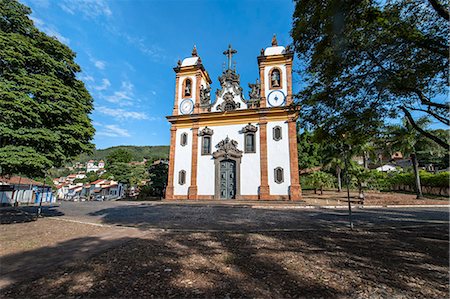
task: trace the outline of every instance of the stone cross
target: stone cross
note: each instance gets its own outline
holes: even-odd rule
[[[222,53],[227,56],[228,60],[228,69],[231,69],[232,61],[232,55],[233,55],[237,53],[237,50],[232,49],[231,44],[229,44],[229,46],[227,50]]]

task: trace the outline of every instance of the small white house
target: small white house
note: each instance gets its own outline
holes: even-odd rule
[[[376,169],[377,171],[382,172],[387,172],[398,171],[396,167],[394,165],[388,164],[386,164],[377,168]]]

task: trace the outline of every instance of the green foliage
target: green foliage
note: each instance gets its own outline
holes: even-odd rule
[[[156,197],[162,197],[164,193],[164,190],[166,186],[168,177],[168,165],[164,163],[157,163],[159,164],[149,166],[149,176],[150,180],[149,184],[140,189],[139,198]]]
[[[450,178],[450,172],[443,172],[435,174],[429,173],[425,171],[420,171],[420,177],[422,186],[429,187],[435,187],[444,188],[449,186]],[[396,174],[390,177],[390,183],[391,187],[396,186],[405,185],[414,188],[415,184],[414,175],[413,173],[399,173],[401,174]]]
[[[82,69],[74,62],[75,54],[66,45],[38,30],[28,16],[32,12],[29,8],[13,0],[0,0],[0,165],[2,174],[20,173],[30,176],[38,176],[52,167],[60,167],[66,161],[84,152],[90,152],[93,148],[91,142],[94,132],[89,115],[93,108],[93,101],[82,81],[75,77]]]
[[[132,161],[132,156],[130,152],[126,150],[122,149],[117,149],[110,153],[106,158],[106,160],[107,164],[122,163],[128,163]]]
[[[322,158],[320,154],[321,147],[320,143],[316,142],[312,133],[306,130],[298,135],[298,145],[297,143],[298,151],[298,157],[299,169],[306,169],[321,165]]]
[[[334,187],[334,184],[335,180],[334,176],[328,173],[320,171],[318,171],[308,175],[310,178],[310,183],[313,187],[314,189],[318,189],[322,190],[325,188],[330,187]]]
[[[102,177],[115,180],[128,185],[129,186],[135,186],[139,185],[141,181],[147,178],[147,170],[144,165],[131,165],[127,163],[119,162],[114,163],[105,165],[107,171]]]
[[[108,155],[117,150],[125,150],[129,152],[132,157],[132,161],[142,161],[144,158],[150,161],[153,161],[159,159],[168,159],[169,155],[169,146],[115,146],[110,148],[102,149],[95,149],[92,155],[83,154],[78,157],[75,161],[85,162],[91,159],[98,160],[106,160]]]
[[[414,122],[414,117],[409,113],[415,110],[432,117],[437,121],[448,125],[448,106],[438,97],[448,91],[449,59],[448,55],[449,41],[449,23],[428,1],[395,0],[391,1],[307,0],[297,0],[293,20],[292,35],[295,49],[302,63],[300,71],[306,83],[305,88],[298,95],[303,120],[315,128],[321,128],[335,136],[340,136],[344,133],[351,133],[356,140],[375,134],[383,121],[389,117],[396,117],[400,110]],[[445,149],[449,143],[438,136],[419,130],[423,134],[439,143]],[[449,2],[444,0],[440,6],[445,12],[449,6]]]

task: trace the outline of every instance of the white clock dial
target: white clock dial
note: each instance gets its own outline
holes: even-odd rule
[[[186,99],[182,101],[180,105],[180,110],[182,114],[188,114],[192,113],[194,106],[194,104],[192,100],[190,99]]]
[[[275,91],[270,92],[268,96],[268,101],[269,105],[274,107],[281,106],[285,103],[285,97],[284,93],[280,90],[273,90]]]

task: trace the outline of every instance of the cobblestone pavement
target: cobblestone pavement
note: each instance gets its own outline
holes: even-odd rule
[[[95,223],[113,225],[134,227],[142,229],[205,230],[257,231],[262,230],[291,230],[314,229],[321,227],[347,227],[349,222],[348,212],[345,208],[335,209],[302,209],[280,205],[276,208],[269,206],[253,206],[249,204],[231,205],[216,203],[195,204],[177,203],[102,202],[63,202],[51,209],[55,212],[63,214],[62,218]],[[440,224],[449,226],[449,208],[373,208],[353,209],[353,219],[355,227],[391,227]]]

